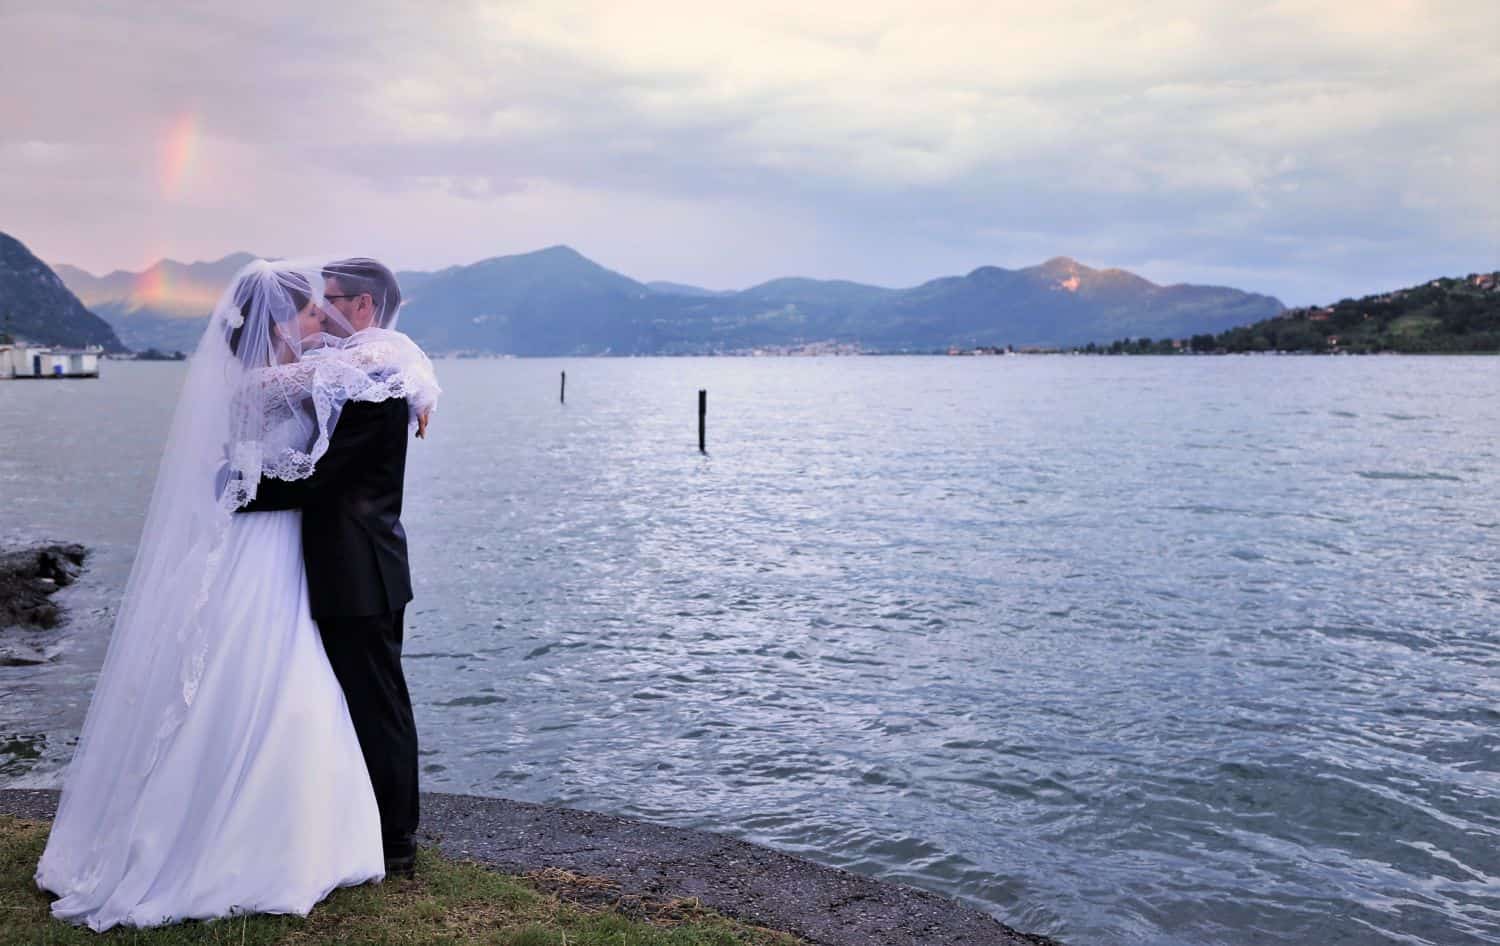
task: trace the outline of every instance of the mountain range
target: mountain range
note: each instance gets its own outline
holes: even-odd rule
[[[563,245],[528,253],[497,257],[433,272],[411,271],[398,273],[407,300],[399,324],[421,344],[435,352],[465,351],[530,355],[709,353],[833,341],[879,351],[927,351],[974,345],[1061,346],[1128,336],[1175,337],[1222,330],[1279,314],[1283,308],[1277,299],[1223,287],[1155,284],[1121,269],[1094,269],[1064,257],[1016,270],[988,266],[901,290],[836,280],[781,278],[738,291],[716,291],[673,282],[640,282],[608,269]],[[190,351],[216,295],[251,254],[240,253],[212,262],[185,264],[166,259],[139,273],[118,271],[98,277],[72,266],[58,265],[57,275],[91,308],[112,325],[129,347]]]
[[[96,276],[68,264],[55,264],[54,271],[82,303],[112,326],[126,346],[133,350],[192,351],[197,344],[207,318],[222,292],[239,269],[256,257],[248,253],[236,253],[215,261],[186,264],[164,259],[140,272],[117,270],[103,276]]]
[[[70,347],[98,345],[110,352],[121,352],[126,349],[110,325],[86,308],[65,285],[58,275],[19,241],[0,232],[0,335]]]

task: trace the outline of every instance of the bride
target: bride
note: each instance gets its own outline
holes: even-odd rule
[[[334,888],[383,878],[384,858],[377,802],[344,697],[310,618],[299,511],[234,513],[254,500],[261,478],[300,479],[312,475],[346,402],[406,397],[413,421],[432,407],[438,393],[430,362],[404,334],[377,328],[356,332],[322,296],[317,265],[256,261],[242,269],[218,303],[188,370],[155,486],[139,548],[36,881],[54,896],[53,915],[101,931],[120,925],[141,927],[248,912],[305,914]]]

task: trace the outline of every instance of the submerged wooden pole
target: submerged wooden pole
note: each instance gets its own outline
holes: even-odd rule
[[[560,403],[565,403],[566,379],[566,371],[561,371],[560,392]]]
[[[698,393],[698,437],[700,453],[706,453],[706,425],[707,393],[706,389],[701,389]]]

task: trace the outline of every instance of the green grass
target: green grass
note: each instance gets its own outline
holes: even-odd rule
[[[194,944],[317,946],[321,944],[401,944],[407,946],[472,943],[493,946],[794,946],[802,941],[788,935],[732,921],[685,900],[650,900],[625,896],[609,881],[550,870],[520,877],[503,875],[473,863],[453,861],[426,849],[419,851],[416,878],[338,890],[304,918],[259,915],[233,917],[148,930],[116,928],[102,935],[52,919],[47,898],[37,890],[32,876],[47,839],[48,824],[0,815],[0,946],[27,944],[127,944],[143,946]]]

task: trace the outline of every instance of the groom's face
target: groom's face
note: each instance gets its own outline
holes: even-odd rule
[[[324,296],[341,314],[355,333],[371,327],[374,323],[375,311],[372,296],[368,293],[351,293],[343,287],[337,277],[326,277]]]

